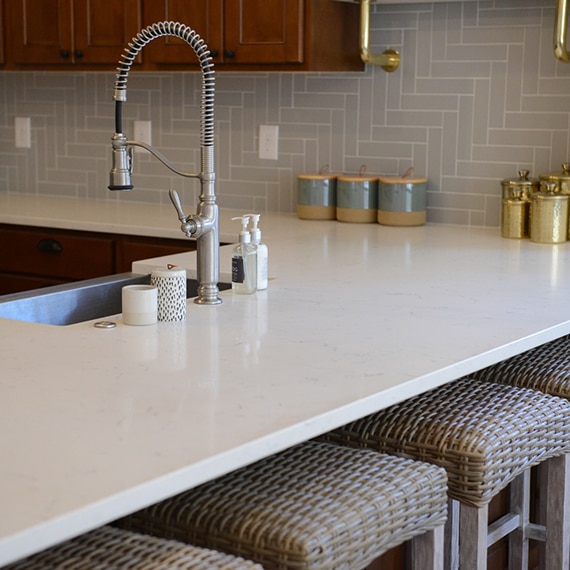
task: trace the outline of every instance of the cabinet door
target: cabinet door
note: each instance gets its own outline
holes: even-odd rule
[[[71,9],[70,0],[6,0],[7,24],[12,58],[15,64],[58,64],[71,61],[71,55],[73,51]]]
[[[152,2],[145,2],[144,9],[144,22],[146,26],[161,21],[174,21],[187,25],[198,33],[206,43],[211,51],[214,62],[220,62],[223,51],[222,41],[223,9],[223,0],[152,0]],[[194,52],[186,42],[175,37],[167,37],[153,40],[145,50],[145,66],[149,64],[180,64],[185,67],[198,65]]]
[[[74,41],[73,58],[76,63],[95,64],[117,63],[126,45],[140,30],[142,21],[141,12],[141,0],[74,0]]]
[[[0,0],[0,64],[4,64],[4,32],[3,11],[3,4],[2,0]]]
[[[116,247],[116,273],[129,272],[132,270],[132,263],[135,261],[183,253],[196,250],[196,241],[188,239],[179,240],[130,236],[128,237],[124,236],[117,240]]]
[[[233,59],[237,63],[301,63],[303,59],[303,0],[226,0],[225,5],[224,45],[226,61],[233,52]]]

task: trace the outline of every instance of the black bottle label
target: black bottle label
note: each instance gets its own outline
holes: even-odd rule
[[[243,257],[232,258],[232,283],[243,283],[245,279],[244,268],[244,261]]]

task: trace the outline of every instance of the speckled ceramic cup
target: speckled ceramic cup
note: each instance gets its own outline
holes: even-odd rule
[[[152,271],[150,284],[156,287],[158,291],[158,320],[167,322],[182,321],[186,318],[186,304],[187,274],[185,269],[175,268],[167,268],[163,269],[157,269]]]
[[[334,220],[336,216],[336,195],[337,175],[316,173],[314,174],[307,173],[298,175],[297,188],[297,215],[299,219],[316,220]]]
[[[378,177],[366,175],[344,175],[337,178],[337,198],[336,219],[342,222],[361,223],[366,223],[375,222],[377,217],[378,189]]]

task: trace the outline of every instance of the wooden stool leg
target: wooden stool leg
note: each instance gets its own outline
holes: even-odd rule
[[[443,570],[444,551],[444,526],[442,525],[433,530],[413,538],[411,542],[412,554],[412,567],[416,570]]]
[[[487,566],[487,546],[488,524],[488,505],[478,508],[460,504],[460,511],[459,546],[461,564],[463,568],[471,570],[486,570]]]
[[[528,533],[530,510],[530,469],[527,469],[510,484],[510,512],[515,515],[518,515],[517,528],[509,534],[509,570],[524,570],[528,569],[529,559],[529,538]]]
[[[460,503],[452,499],[448,499],[448,517],[445,526],[444,549],[444,566],[445,570],[459,570],[459,521]]]
[[[547,482],[546,515],[546,556],[545,567],[551,570],[567,570],[570,566],[570,453],[552,458],[547,461]]]

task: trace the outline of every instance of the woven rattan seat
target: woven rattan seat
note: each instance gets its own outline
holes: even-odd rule
[[[346,446],[366,448],[432,463],[444,467],[448,475],[449,496],[462,504],[461,519],[471,516],[481,522],[472,522],[471,531],[460,531],[463,546],[469,546],[470,553],[461,553],[464,568],[485,568],[480,560],[486,552],[487,538],[486,514],[490,500],[515,480],[527,488],[526,475],[530,467],[562,454],[570,448],[570,402],[534,391],[467,378],[463,378],[330,432],[322,439]],[[505,535],[492,526],[489,530],[489,544]],[[524,484],[518,478],[524,474]],[[522,532],[528,538],[526,527]],[[479,545],[473,547],[474,538]],[[548,569],[552,570],[558,566],[552,565]],[[450,561],[454,558],[448,551]]]
[[[545,393],[565,398],[570,400],[570,336],[564,336],[476,372],[471,377],[510,385],[538,390]]]
[[[29,557],[18,562],[4,567],[4,570],[166,570],[263,570],[260,565],[246,560],[219,552],[189,545],[176,541],[143,535],[113,527],[105,526]]]
[[[117,522],[123,527],[232,553],[259,562],[267,569],[336,569],[357,570],[366,566],[385,551],[410,539],[431,541],[431,561],[424,553],[414,568],[436,568],[438,559],[442,561],[443,531],[447,507],[445,470],[430,465],[363,450],[350,450],[323,443],[306,442],[134,514]],[[433,554],[433,541],[439,539],[439,545]]]

